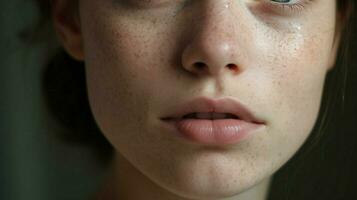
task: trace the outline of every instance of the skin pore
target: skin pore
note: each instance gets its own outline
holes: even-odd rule
[[[315,123],[319,111],[325,76],[334,64],[338,45],[338,33],[336,29],[336,0],[299,0],[294,6],[267,0],[99,0],[78,1],[78,16],[68,17],[69,0],[55,0],[53,6],[54,24],[63,46],[72,57],[85,62],[89,101],[96,121],[102,132],[115,149],[116,153],[111,172],[101,194],[101,199],[153,199],[177,200],[194,199],[265,200],[269,190],[269,184],[274,173],[291,158],[307,139]],[[248,107],[256,117],[266,122],[266,127],[242,142],[228,147],[210,147],[181,141],[164,126],[161,118],[171,113],[173,108],[197,97],[221,98],[228,97],[238,100]],[[204,63],[206,68],[198,70],[194,63]]]

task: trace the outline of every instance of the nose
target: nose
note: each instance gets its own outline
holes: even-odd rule
[[[232,14],[232,0],[207,0],[205,1],[197,1],[197,4],[201,3],[197,8],[198,17],[196,14],[193,21],[198,24],[195,30],[195,34],[190,35],[191,38],[189,43],[184,48],[182,55],[182,64],[185,70],[197,76],[221,76],[224,74],[230,74],[235,75],[243,71],[238,60],[238,54],[240,49],[238,47],[238,36],[235,29],[237,21]]]

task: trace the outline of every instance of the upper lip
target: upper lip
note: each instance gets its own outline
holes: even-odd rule
[[[249,122],[261,124],[265,124],[265,122],[255,117],[251,111],[239,101],[233,98],[228,97],[226,98],[213,99],[206,97],[201,97],[192,100],[181,105],[180,105],[174,109],[173,113],[160,119],[164,120],[168,120],[179,119],[188,114],[197,113],[207,113],[211,112],[220,113],[229,113],[234,115],[238,117],[242,120]]]

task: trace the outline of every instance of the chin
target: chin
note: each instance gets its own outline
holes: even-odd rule
[[[242,194],[249,190],[255,183],[241,183],[231,180],[227,180],[225,184],[214,182],[202,182],[204,183],[198,182],[190,182],[185,185],[167,187],[163,186],[166,190],[178,196],[189,199],[202,200],[206,200],[213,199],[211,200],[223,199],[231,197]]]
[[[244,163],[239,164],[239,162],[232,160],[228,160],[228,158],[221,155],[206,155],[195,159],[195,161],[192,160],[188,163],[180,165],[181,167],[176,168],[176,173],[170,176],[160,177],[156,177],[158,181],[154,181],[163,188],[172,193],[183,198],[199,200],[219,199],[223,199],[246,193],[249,189],[258,184],[264,179],[264,173],[267,168],[260,168],[258,169],[248,166],[248,163]],[[156,180],[153,176],[151,180]]]

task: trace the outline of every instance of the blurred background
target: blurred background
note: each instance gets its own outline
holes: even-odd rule
[[[29,44],[23,42],[20,36],[23,31],[35,24],[38,18],[38,12],[32,1],[18,0],[7,1],[0,0],[0,67],[0,200],[70,200],[87,199],[97,188],[103,174],[103,170],[94,157],[85,147],[66,144],[56,139],[53,133],[61,129],[54,121],[44,106],[41,94],[40,73],[51,55],[56,44],[50,44],[45,41]],[[302,187],[309,182],[309,175],[318,177],[311,186],[312,193],[322,193],[326,190],[340,190],[340,194],[326,196],[320,199],[357,199],[356,188],[357,172],[357,132],[356,128],[357,118],[357,33],[355,29],[351,42],[350,57],[345,97],[344,112],[340,117],[338,122],[332,121],[332,129],[327,131],[333,132],[323,144],[324,151],[313,151],[305,162],[315,162],[315,168],[301,166],[295,167],[293,176],[286,176],[294,166],[287,166],[279,170],[277,181],[284,185],[288,178],[301,178],[295,183],[294,188]],[[298,189],[292,189],[292,199],[312,199],[311,195],[300,194]],[[284,198],[275,194],[272,199],[279,200]],[[330,182],[326,183],[325,179],[320,177],[327,177]],[[344,184],[340,185],[341,179]],[[329,188],[324,187],[329,184]]]
[[[38,12],[32,1],[24,0],[0,0],[0,67],[0,176],[0,200],[72,200],[87,199],[91,192],[96,190],[99,178],[102,171],[100,166],[96,164],[96,160],[85,147],[73,146],[60,142],[53,133],[60,129],[45,108],[41,94],[40,73],[52,52],[55,44],[49,44],[44,41],[33,44],[27,44],[22,41],[20,36],[23,31],[36,24],[38,17]]]

